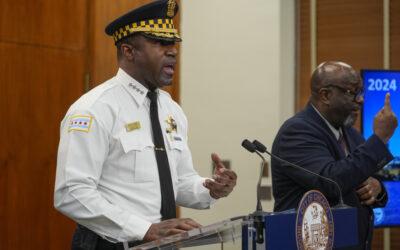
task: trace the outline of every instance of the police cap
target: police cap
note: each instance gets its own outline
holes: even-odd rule
[[[105,30],[106,34],[112,36],[114,39],[115,43],[135,33],[142,32],[142,34],[153,39],[160,40],[180,42],[181,40],[177,30],[174,26],[172,18],[177,14],[179,7],[175,0],[158,0],[142,6],[127,13],[108,24]]]

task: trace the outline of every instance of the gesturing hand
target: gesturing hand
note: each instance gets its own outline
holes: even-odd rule
[[[226,168],[221,161],[218,155],[212,152],[211,158],[215,166],[214,174],[212,179],[207,179],[203,184],[206,188],[210,190],[210,195],[215,199],[219,199],[219,198],[228,196],[232,191],[236,184],[237,176],[235,172],[231,170]]]
[[[375,134],[385,143],[387,143],[389,139],[390,139],[394,132],[397,127],[398,123],[396,116],[392,110],[390,102],[390,95],[388,92],[385,97],[385,101],[384,106],[376,115],[374,119],[373,129]]]
[[[191,230],[192,229],[201,227],[202,226],[193,220],[188,218],[180,218],[178,219],[171,219],[167,220],[157,223],[152,224],[147,232],[144,237],[143,240],[145,242],[156,240],[160,238],[180,233]]]
[[[376,199],[377,196],[381,193],[382,189],[380,182],[376,179],[372,177],[370,177],[362,183],[356,191],[360,200],[362,204],[367,205],[371,205],[375,203]]]

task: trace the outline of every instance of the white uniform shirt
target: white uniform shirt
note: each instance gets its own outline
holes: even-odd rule
[[[77,222],[109,240],[122,242],[142,239],[152,223],[160,222],[161,195],[157,164],[153,145],[149,109],[150,102],[146,95],[148,90],[120,68],[116,76],[85,94],[71,106],[61,124],[54,201],[55,207],[60,211]],[[209,208],[214,199],[210,198],[209,191],[203,185],[204,179],[197,174],[193,168],[191,154],[187,144],[187,120],[182,110],[165,91],[158,90],[158,98],[159,116],[167,151],[176,201],[178,205],[201,209]]]

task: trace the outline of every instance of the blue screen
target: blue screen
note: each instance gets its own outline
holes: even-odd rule
[[[364,96],[364,102],[362,114],[362,126],[363,136],[366,138],[370,137],[373,133],[373,123],[375,115],[383,108],[386,93],[390,92],[391,97],[390,99],[392,108],[395,114],[398,116],[400,115],[400,71],[382,70],[362,70],[362,75],[365,93]],[[388,146],[395,159],[379,172],[379,176],[380,176],[388,193],[389,199],[386,207],[374,209],[375,219],[375,226],[383,227],[384,226],[396,226],[400,225],[400,129],[397,129],[395,133],[389,141]]]
[[[387,191],[389,195],[389,199],[387,205],[383,208],[374,208],[375,219],[374,223],[376,227],[389,226],[398,226],[400,223],[400,181],[385,181],[384,184]]]

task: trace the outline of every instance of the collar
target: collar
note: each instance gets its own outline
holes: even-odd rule
[[[119,68],[119,69],[116,76],[115,76],[117,80],[131,95],[135,101],[138,105],[138,106],[142,106],[146,99],[148,89],[141,84],[124,71],[123,69]]]
[[[342,130],[341,128],[337,129],[329,123],[330,122],[325,119],[325,118],[314,105],[310,102],[310,104],[316,112],[324,121],[332,132],[337,140],[339,140],[340,134],[342,134]]]

